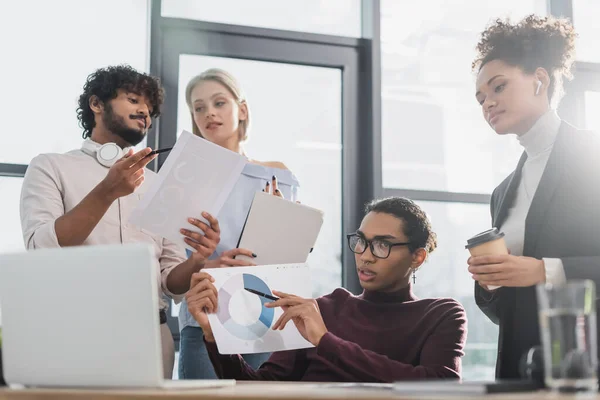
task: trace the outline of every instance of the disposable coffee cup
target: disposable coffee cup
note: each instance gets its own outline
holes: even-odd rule
[[[467,240],[467,245],[464,247],[469,250],[470,254],[473,256],[496,255],[505,255],[509,254],[504,238],[505,235],[496,228],[491,229],[480,233]],[[501,286],[487,286],[491,290],[496,290]]]

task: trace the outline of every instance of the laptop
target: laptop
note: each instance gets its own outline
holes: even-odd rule
[[[175,389],[229,386],[235,384],[235,380],[163,380],[162,357],[158,310],[158,266],[152,248],[145,244],[127,244],[43,249],[11,254],[0,254],[0,306],[2,310],[2,353],[5,379],[9,384],[45,387],[171,388]]]

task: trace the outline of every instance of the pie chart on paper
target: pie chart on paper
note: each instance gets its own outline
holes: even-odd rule
[[[315,347],[304,338],[293,323],[288,323],[283,330],[273,330],[272,327],[284,312],[280,307],[269,308],[265,306],[272,301],[258,295],[254,294],[245,289],[272,295],[274,289],[305,298],[311,298],[312,292],[309,266],[304,264],[286,264],[225,268],[210,268],[205,270],[214,278],[214,286],[217,291],[218,301],[216,312],[207,313],[219,354],[253,354]]]
[[[272,294],[268,285],[261,279],[255,275],[247,273],[242,273],[230,277],[221,287],[218,292],[220,306],[217,312],[217,317],[225,329],[234,336],[243,340],[257,340],[264,336],[269,330],[273,322],[274,316],[274,309],[265,307],[265,303],[270,302],[270,300],[264,298],[248,292],[245,288],[253,289],[268,294]]]

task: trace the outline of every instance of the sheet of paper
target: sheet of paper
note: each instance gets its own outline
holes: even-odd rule
[[[139,227],[157,234],[191,250],[191,247],[184,242],[180,229],[197,230],[187,220],[190,216],[205,221],[200,214],[205,211],[216,217],[231,192],[247,162],[246,158],[238,154],[185,131],[183,131],[155,179],[144,195],[137,208],[133,210],[129,222]]]
[[[306,264],[282,264],[278,265],[208,269],[203,270],[215,278],[214,284],[218,292],[218,312],[208,315],[219,352],[223,354],[245,354],[280,351],[314,347],[311,343],[305,340],[300,334],[291,320],[284,329],[275,331],[270,328],[284,312],[279,308],[268,308],[263,305],[272,301],[249,292],[245,288],[257,290],[271,296],[273,289],[311,299],[312,293],[309,268]]]

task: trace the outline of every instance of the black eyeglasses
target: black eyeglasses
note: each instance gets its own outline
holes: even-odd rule
[[[368,240],[356,233],[347,234],[348,244],[351,251],[356,254],[363,254],[366,250],[368,246],[374,256],[381,259],[385,259],[389,257],[392,247],[397,246],[409,245],[411,242],[393,243],[379,239]]]

